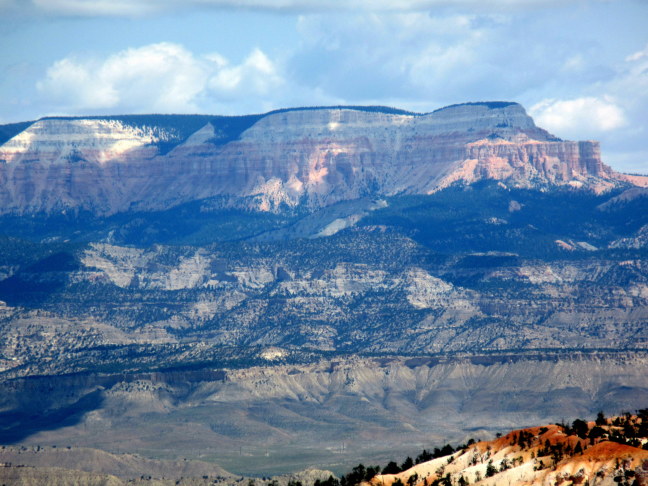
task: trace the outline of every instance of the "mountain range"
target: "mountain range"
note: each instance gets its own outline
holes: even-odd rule
[[[563,141],[537,127],[519,104],[504,102],[456,104],[424,115],[380,107],[348,107],[281,110],[257,116],[227,117],[167,115],[73,118],[45,118],[29,124],[16,124],[4,130],[6,140],[0,147],[0,206],[5,214],[55,213],[66,210],[87,211],[101,216],[136,210],[164,210],[183,203],[213,197],[218,206],[277,212],[284,208],[304,207],[311,211],[339,202],[365,197],[430,194],[458,182],[470,183],[485,179],[506,181],[516,187],[583,186],[600,193],[628,182],[648,186],[648,179],[615,173],[601,162],[598,143]]]
[[[93,117],[50,117],[0,128],[0,443],[30,446],[55,444],[140,454],[151,459],[185,458],[215,463],[237,474],[284,474],[315,465],[338,472],[361,460],[384,460],[397,449],[407,453],[423,444],[489,437],[497,430],[567,420],[601,410],[613,414],[646,407],[648,392],[648,176],[620,174],[602,162],[597,141],[566,142],[538,127],[519,104],[506,101],[457,104],[424,115],[386,107],[312,107],[237,117],[197,115],[136,115]]]

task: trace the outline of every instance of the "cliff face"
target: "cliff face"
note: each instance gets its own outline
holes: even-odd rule
[[[184,140],[173,127],[140,126],[114,119],[44,119],[36,122],[0,147],[0,205],[4,213],[56,212],[70,208],[107,215],[132,209],[157,210],[194,200],[219,196],[221,205],[269,211],[305,204],[310,210],[366,195],[427,194],[458,181],[469,183],[483,179],[498,179],[526,188],[568,184],[602,191],[622,182],[628,183],[601,162],[597,142],[562,142],[536,126],[520,105],[514,103],[480,103],[451,106],[429,114],[421,115],[352,108],[296,109],[266,114],[224,144],[224,118],[209,122]],[[159,148],[165,143],[174,146],[168,153]]]
[[[8,164],[29,164],[36,163],[46,166],[54,164],[65,164],[83,161],[99,164],[103,164],[110,161],[118,161],[126,154],[133,158],[149,158],[156,153],[149,145],[160,140],[160,136],[155,134],[151,129],[134,128],[114,120],[80,119],[44,119],[34,123],[28,128],[5,143],[2,147],[2,158]]]
[[[453,165],[450,172],[441,182],[442,187],[456,181],[473,182],[485,179],[504,180],[519,187],[531,187],[549,184],[554,185],[567,184],[576,187],[586,186],[597,192],[602,192],[614,186],[615,174],[601,162],[599,144],[593,141],[575,142],[539,142],[535,140],[522,140],[518,137],[519,142],[513,142],[503,139],[489,140],[485,139],[465,145],[464,159]]]

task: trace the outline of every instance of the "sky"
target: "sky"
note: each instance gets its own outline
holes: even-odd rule
[[[648,174],[648,0],[0,0],[0,124],[30,120],[49,115],[166,113],[251,114],[287,107],[322,105],[386,105],[424,113],[453,103],[500,100],[521,102],[539,126],[566,140],[600,140],[604,161],[618,171]]]

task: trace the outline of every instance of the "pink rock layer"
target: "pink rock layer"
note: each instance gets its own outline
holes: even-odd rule
[[[536,126],[519,104],[492,107],[487,104],[471,104],[449,107],[427,115],[401,115],[346,109],[295,110],[267,115],[242,134],[239,139],[221,146],[213,141],[219,128],[208,124],[164,156],[156,148],[157,139],[151,130],[129,128],[113,121],[104,123],[74,120],[40,120],[0,147],[0,213],[48,213],[66,210],[85,210],[104,215],[131,210],[162,210],[189,201],[218,196],[221,206],[273,211],[302,204],[312,209],[368,195],[428,194],[455,183],[471,183],[488,178],[519,187],[574,186],[601,192],[622,184],[638,184],[632,177],[615,173],[601,161],[598,142],[561,141]]]

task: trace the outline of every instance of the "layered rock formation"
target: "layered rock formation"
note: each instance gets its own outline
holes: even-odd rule
[[[228,117],[158,115],[44,120],[2,129],[0,174],[0,442],[95,447],[169,457],[215,460],[231,471],[261,474],[290,471],[315,463],[340,469],[362,460],[393,458],[393,448],[455,440],[505,427],[571,418],[582,412],[618,412],[643,406],[647,398],[648,292],[646,191],[631,186],[630,180],[602,164],[596,142],[563,142],[537,127],[518,104],[497,102],[457,105],[424,116],[385,108],[349,107],[284,110],[258,116]],[[543,191],[554,186],[580,187],[587,190]]]
[[[596,422],[574,421],[574,426],[553,424],[513,431],[495,440],[477,443],[461,449],[452,454],[421,463],[395,474],[381,474],[361,483],[365,486],[381,486],[407,483],[417,486],[448,484],[474,484],[484,486],[495,486],[506,484],[513,486],[554,485],[589,485],[612,486],[616,484],[629,484],[640,486],[648,484],[648,451],[641,447],[648,442],[647,416],[638,417],[629,415],[606,420],[602,415]]]
[[[105,215],[134,209],[153,210],[165,209],[189,201],[219,196],[219,205],[274,211],[303,204],[310,210],[367,195],[426,194],[457,182],[497,179],[525,188],[567,184],[602,191],[620,184],[638,183],[614,172],[602,163],[597,142],[563,142],[538,127],[517,103],[495,102],[455,105],[423,115],[378,108],[329,108],[284,110],[249,119],[234,130],[234,122],[226,117],[214,118],[188,136],[181,136],[181,128],[155,126],[155,119],[145,124],[119,119],[41,119],[0,146],[0,206],[3,213],[50,213],[68,209],[82,210]]]

